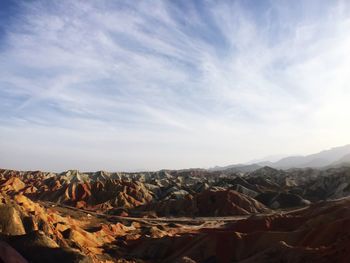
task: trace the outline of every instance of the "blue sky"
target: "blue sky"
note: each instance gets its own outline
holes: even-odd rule
[[[331,147],[349,143],[350,125],[348,121],[350,116],[350,4],[346,1],[134,1],[4,1],[0,1],[0,166],[5,168],[26,169],[62,170],[75,168],[83,170],[149,170],[165,168],[207,167],[248,161],[268,155],[285,154],[305,154]]]

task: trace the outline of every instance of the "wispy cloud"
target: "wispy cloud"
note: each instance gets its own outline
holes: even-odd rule
[[[307,1],[273,1],[258,4],[254,1],[132,1],[60,1],[53,4],[42,1],[19,1],[0,38],[0,155],[4,156],[0,165],[16,168],[66,169],[75,167],[83,169],[155,169],[165,167],[175,168],[195,166],[208,166],[242,161],[267,155],[285,153],[305,153],[336,145],[348,143],[350,109],[347,105],[350,98],[348,84],[350,80],[350,5],[345,1],[319,2]]]

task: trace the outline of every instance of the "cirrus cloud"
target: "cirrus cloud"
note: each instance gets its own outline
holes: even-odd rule
[[[44,1],[14,1],[15,8],[7,9],[13,15],[4,17],[0,42],[0,139],[1,166],[22,169],[60,170],[69,168],[123,170],[200,167],[246,161],[266,155],[285,153],[306,153],[337,145],[348,143],[350,109],[348,105],[350,91],[347,85],[350,80],[350,21],[349,4],[345,1],[275,1],[260,3],[253,1],[132,1],[62,1],[51,3]]]

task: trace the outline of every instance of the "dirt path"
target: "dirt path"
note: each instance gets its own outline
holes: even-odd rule
[[[283,211],[276,211],[275,213],[267,214],[242,215],[236,216],[214,217],[165,217],[149,218],[131,217],[127,217],[112,215],[105,214],[77,208],[61,204],[59,204],[47,201],[37,201],[42,205],[47,208],[54,209],[61,212],[69,214],[69,210],[75,213],[82,213],[87,216],[89,215],[109,220],[124,221],[140,222],[149,223],[173,223],[188,224],[192,224],[196,225],[209,222],[232,222],[249,218],[251,216],[265,216],[279,214],[290,214],[304,210],[309,206],[293,210]]]
[[[65,205],[55,203],[47,201],[37,201],[42,205],[47,208],[54,209],[63,212],[62,208],[65,210],[69,210],[85,214],[87,216],[89,215],[107,219],[113,219],[125,221],[143,222],[147,222],[152,223],[152,222],[159,223],[163,222],[166,223],[189,223],[198,224],[206,222],[230,222],[245,219],[251,215],[232,216],[218,217],[194,217],[196,218],[188,217],[167,217],[147,218],[131,217],[127,217],[112,215],[104,214],[77,208]]]

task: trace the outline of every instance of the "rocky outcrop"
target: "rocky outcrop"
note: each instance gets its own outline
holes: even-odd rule
[[[17,193],[24,189],[26,187],[25,183],[21,181],[18,177],[11,177],[7,179],[6,179],[1,182],[0,181],[0,186],[3,192],[8,193]]]
[[[3,204],[0,205],[0,241],[5,242],[0,244],[4,254],[0,254],[0,258],[6,258],[11,252],[14,255],[18,254],[30,262],[103,262],[100,257],[105,258],[102,246],[114,241],[116,237],[125,235],[129,228],[119,223],[106,225],[100,224],[98,229],[84,229],[86,224],[95,219],[90,219],[88,215],[83,214],[83,217],[74,219],[69,216],[65,216],[54,210],[45,207],[31,200],[22,194],[11,196],[4,194],[1,196]]]
[[[24,235],[8,237],[2,237],[1,239],[5,240],[19,253],[30,262],[40,263],[41,262],[48,262],[57,263],[61,262],[92,263],[92,260],[81,253],[79,251],[68,248],[60,248],[58,244],[54,241],[48,237],[47,237],[45,233],[38,231]]]
[[[217,216],[222,216],[245,215],[257,213],[268,212],[269,210],[262,204],[250,197],[232,190],[223,190],[219,191],[207,190],[197,194],[193,195],[188,195],[183,199],[169,200],[162,202],[152,204],[141,209],[146,211],[153,210],[160,216],[198,216],[202,217]]]
[[[20,235],[25,234],[25,229],[19,212],[13,205],[9,204],[2,204],[4,205],[0,205],[0,232],[9,235]]]
[[[273,192],[266,192],[260,194],[255,197],[255,199],[267,206],[273,209],[279,209],[297,207],[301,207],[306,206],[310,204],[310,201],[304,199],[300,196],[297,194]]]
[[[203,228],[197,233],[189,233],[178,236],[168,236],[156,239],[149,238],[140,241],[129,250],[128,255],[142,260],[151,260],[157,262],[182,262],[183,258],[191,262],[260,262],[264,263],[271,262],[288,262],[292,263],[313,262],[347,262],[350,252],[349,246],[350,242],[350,212],[349,207],[350,199],[333,202],[320,203],[309,208],[283,215],[255,216],[229,224],[224,227],[216,228]]]
[[[175,171],[165,170],[157,172],[137,173],[110,173],[106,172],[84,173],[74,170],[61,173],[27,172],[0,170],[0,259],[4,261],[10,257],[20,262],[198,262],[347,262],[349,254],[350,199],[339,199],[350,194],[350,168],[342,167],[321,170],[309,169],[293,169],[285,171],[264,167],[253,172],[239,173],[198,169]],[[210,220],[196,217],[212,217]]]
[[[145,204],[151,201],[153,197],[145,187],[143,184],[136,182],[132,182],[108,179],[104,181],[80,182],[69,182],[71,183],[55,181],[51,180],[50,184],[54,186],[53,188],[42,189],[34,198],[42,200],[46,200],[78,207],[80,208],[97,209],[101,209],[113,207],[118,208],[116,207],[133,208]]]

